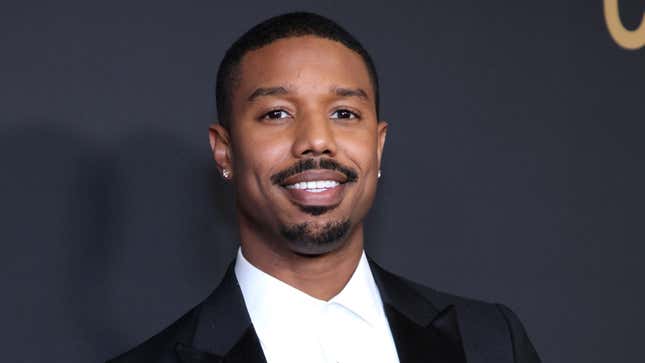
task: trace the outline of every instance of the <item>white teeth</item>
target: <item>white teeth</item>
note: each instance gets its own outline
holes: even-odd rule
[[[336,181],[330,180],[322,180],[318,181],[313,181],[301,182],[285,186],[289,189],[301,189],[306,190],[310,192],[321,192],[327,189],[336,187],[340,184]]]

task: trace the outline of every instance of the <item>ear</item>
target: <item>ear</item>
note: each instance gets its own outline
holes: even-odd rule
[[[380,168],[382,157],[385,142],[387,134],[388,124],[386,121],[379,121],[378,125],[377,126],[377,149],[378,167]]]
[[[232,151],[231,149],[230,135],[227,129],[217,122],[209,127],[209,140],[214,159],[221,174],[227,169],[232,177],[233,166]]]

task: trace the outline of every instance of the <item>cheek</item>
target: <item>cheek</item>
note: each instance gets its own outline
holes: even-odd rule
[[[372,132],[354,132],[343,136],[339,143],[342,147],[343,151],[347,156],[356,166],[363,175],[372,173],[378,164],[377,145],[377,140]]]
[[[364,132],[354,132],[350,134],[346,134],[339,142],[342,146],[343,152],[357,170],[362,179],[357,183],[356,188],[352,203],[355,207],[354,212],[362,216],[368,210],[372,203],[376,189],[378,166],[377,139],[374,132],[362,131]]]
[[[255,185],[261,187],[263,183],[270,182],[270,176],[278,171],[278,165],[285,166],[283,161],[289,154],[289,144],[276,135],[271,135],[262,132],[258,133],[247,132],[243,138],[235,143],[234,152],[234,168],[240,184],[249,185]]]

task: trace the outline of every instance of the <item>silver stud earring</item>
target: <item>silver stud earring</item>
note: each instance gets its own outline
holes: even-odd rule
[[[223,177],[228,180],[231,176],[231,172],[227,169],[223,169],[222,172]]]
[[[381,176],[381,170],[379,169],[377,174],[377,178],[379,178],[380,180]]]

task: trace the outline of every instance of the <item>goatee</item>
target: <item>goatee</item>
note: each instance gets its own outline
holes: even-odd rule
[[[292,248],[299,253],[306,255],[320,255],[334,250],[344,239],[347,235],[351,227],[349,219],[342,221],[332,221],[320,226],[318,224],[309,222],[281,227],[281,234],[292,244]]]

